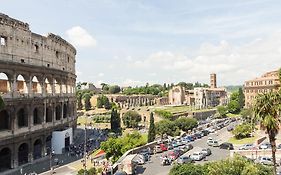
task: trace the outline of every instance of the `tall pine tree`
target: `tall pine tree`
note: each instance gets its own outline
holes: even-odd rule
[[[120,115],[117,111],[116,109],[112,109],[111,116],[111,122],[110,120],[111,126],[111,130],[115,132],[119,132],[120,130],[120,126],[121,128],[120,123],[121,121],[120,116]]]
[[[154,121],[154,117],[152,111],[150,114],[150,122],[148,134],[148,143],[154,141],[155,139],[156,134]]]

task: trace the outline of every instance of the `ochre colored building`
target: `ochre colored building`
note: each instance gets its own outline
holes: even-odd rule
[[[276,71],[267,72],[260,77],[256,78],[252,80],[245,81],[244,87],[245,101],[245,106],[246,108],[250,108],[253,104],[256,96],[261,93],[266,93],[272,91],[278,90],[280,87],[280,83],[277,69]]]

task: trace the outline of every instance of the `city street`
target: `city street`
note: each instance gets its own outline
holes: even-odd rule
[[[212,153],[211,155],[207,157],[207,161],[205,161],[195,162],[200,164],[205,163],[209,161],[214,161],[224,159],[230,156],[230,151],[213,147],[210,147],[206,144],[208,137],[211,137],[218,140],[219,142],[220,143],[225,142],[231,137],[231,133],[228,132],[226,128],[223,128],[216,133],[212,133],[207,136],[204,137],[191,143],[194,147],[193,149],[187,152],[188,153],[192,154],[195,150],[197,150],[201,148],[207,148],[209,147],[211,149]],[[168,175],[169,172],[172,167],[172,165],[168,166],[162,166],[160,160],[161,153],[154,155],[152,155],[151,160],[152,161],[148,162],[141,167],[138,167],[138,174],[149,175]]]

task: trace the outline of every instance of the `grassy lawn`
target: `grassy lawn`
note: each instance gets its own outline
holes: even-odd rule
[[[227,117],[232,117],[230,118],[242,116],[239,114],[235,114],[229,113],[228,112]]]
[[[167,107],[162,107],[154,108],[154,110],[160,109],[158,110],[164,110],[168,112],[175,113],[187,112],[188,111],[201,112],[211,110],[209,109],[195,109],[190,106],[171,106]]]
[[[227,141],[233,144],[244,144],[253,143],[259,138],[256,136],[253,137],[241,139],[239,140],[234,137],[232,137]]]

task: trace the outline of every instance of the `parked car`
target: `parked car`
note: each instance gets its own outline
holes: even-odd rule
[[[187,144],[189,145],[186,145],[188,149],[188,151],[192,149],[193,149],[193,145],[191,144]]]
[[[220,145],[220,149],[224,149],[233,150],[234,148],[232,143],[225,142],[221,144]]]
[[[123,171],[118,171],[113,175],[127,175],[127,173]]]
[[[271,149],[271,144],[269,143],[264,143],[260,145],[259,148],[260,149]]]
[[[180,164],[191,163],[195,161],[193,160],[188,156],[181,156],[177,159],[177,163]]]
[[[219,147],[219,145],[218,141],[214,140],[208,140],[207,143],[208,146],[217,147]]]
[[[174,151],[177,155],[178,153],[178,156],[180,156],[185,152],[183,150],[179,149],[175,149]]]
[[[199,152],[194,152],[190,157],[191,159],[195,161],[199,161],[203,159],[204,157],[203,153]]]
[[[156,145],[154,148],[154,153],[161,153],[162,151],[161,147],[159,146],[161,145]]]
[[[229,131],[229,132],[233,130],[234,128],[235,127],[231,125],[227,127],[227,131]]]
[[[172,150],[174,148],[172,144],[168,144],[167,146],[168,150]]]
[[[205,135],[203,136],[207,136],[210,132],[207,130],[203,130],[202,133]]]
[[[165,144],[161,144],[159,145],[162,151],[163,153],[163,151],[167,151],[168,149]]]
[[[254,145],[252,144],[245,144],[238,149],[240,150],[250,150],[254,148]]]
[[[202,137],[203,136],[199,133],[195,133],[194,135],[196,138],[197,139],[201,139]]]
[[[277,149],[281,149],[281,145],[280,143],[277,147]]]
[[[172,159],[170,160],[175,160],[179,157],[178,153],[177,153],[173,151],[172,151],[168,153],[168,158]]]
[[[264,165],[273,165],[273,161],[272,158],[268,157],[266,157],[260,156],[262,157],[258,157],[258,160],[257,158],[256,163],[260,163]]]
[[[203,148],[201,152],[206,156],[208,156],[212,154],[211,149],[207,148]]]
[[[173,141],[172,144],[172,145],[174,148],[180,146],[176,143],[178,142]]]

